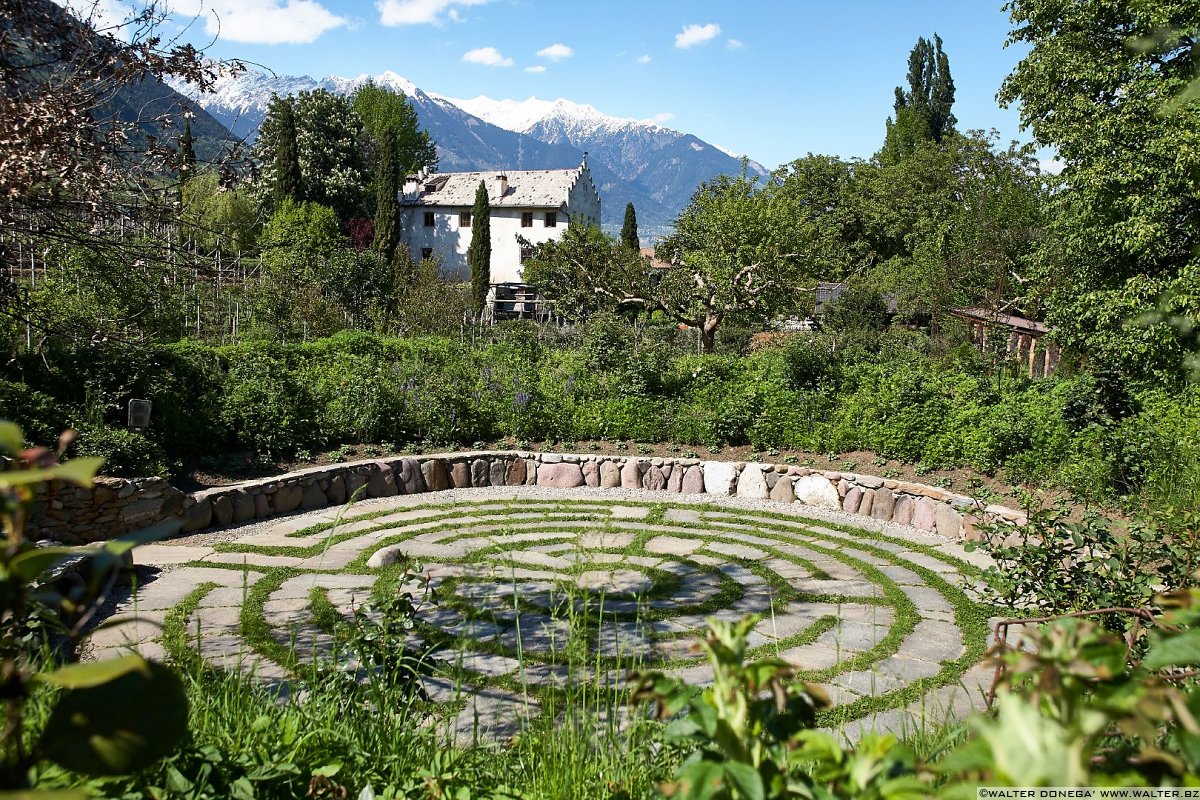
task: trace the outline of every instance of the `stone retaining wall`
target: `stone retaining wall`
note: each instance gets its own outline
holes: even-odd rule
[[[980,520],[1025,523],[1025,514],[1003,506],[984,506],[972,498],[930,486],[852,473],[816,470],[797,466],[684,459],[492,451],[397,457],[315,467],[284,475],[186,494],[157,478],[137,480],[98,479],[94,491],[52,486],[33,514],[31,527],[40,537],[75,543],[111,538],[163,520],[179,518],[185,533],[293,512],[343,504],[359,490],[361,498],[442,491],[451,488],[510,486],[633,488],[679,494],[733,496],[808,504],[905,524],[953,538],[976,539],[975,526]]]

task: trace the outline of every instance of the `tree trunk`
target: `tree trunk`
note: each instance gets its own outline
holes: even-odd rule
[[[704,354],[711,354],[714,349],[716,332],[721,320],[720,316],[710,313],[706,315],[700,329],[700,333],[701,349]]]

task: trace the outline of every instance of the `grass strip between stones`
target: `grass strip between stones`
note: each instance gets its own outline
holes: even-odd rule
[[[254,650],[294,672],[299,664],[295,651],[276,640],[264,616],[264,604],[288,579],[305,573],[374,573],[365,567],[371,553],[422,535],[458,531],[437,542],[447,544],[485,536],[492,526],[462,531],[464,517],[469,524],[531,513],[531,507],[548,511],[522,525],[526,534],[533,525],[541,536],[513,544],[513,523],[495,526],[503,539],[457,559],[438,559],[438,563],[486,564],[510,570],[531,569],[512,559],[489,560],[489,556],[549,544],[565,544],[585,531],[634,533],[634,541],[626,547],[588,548],[587,553],[649,557],[684,564],[697,573],[721,576],[721,589],[704,603],[634,612],[585,614],[584,634],[593,638],[608,621],[669,619],[672,615],[717,612],[735,602],[742,587],[722,572],[723,567],[645,550],[646,543],[658,535],[682,535],[709,543],[749,546],[779,560],[799,565],[823,581],[830,577],[811,560],[782,550],[762,539],[798,546],[849,566],[880,589],[882,597],[831,596],[799,591],[760,560],[707,551],[759,577],[770,589],[773,602],[849,603],[891,606],[894,615],[887,633],[872,647],[824,669],[800,671],[798,679],[823,683],[847,672],[862,670],[896,653],[923,617],[902,587],[874,565],[845,551],[856,551],[913,572],[953,606],[955,624],[962,636],[964,652],[959,658],[942,662],[940,671],[885,693],[844,704],[821,714],[821,724],[836,725],[867,714],[901,706],[954,681],[982,658],[988,635],[986,611],[935,570],[905,559],[900,552],[920,553],[952,566],[965,577],[979,578],[983,571],[926,543],[918,543],[876,532],[785,514],[734,509],[710,504],[652,503],[643,519],[611,516],[610,506],[647,508],[646,502],[527,500],[517,499],[473,504],[434,504],[386,509],[340,520],[344,524],[421,511],[435,513],[339,534],[332,520],[288,535],[300,538],[329,532],[320,542],[302,548],[226,543],[217,547],[224,552],[310,557],[341,542],[395,528],[397,524],[422,526],[375,541],[341,570],[309,570],[286,567],[264,568],[265,575],[250,588],[240,616],[242,636]],[[464,641],[433,626],[421,626],[428,641],[450,647],[468,644],[471,650],[494,655],[523,655],[521,668],[513,675],[489,676],[448,665],[446,674],[479,685],[561,696],[564,691],[543,685],[532,689],[524,679],[526,664],[564,665],[561,660],[479,639]],[[799,633],[751,649],[751,657],[809,644],[837,626],[837,617],[825,614]],[[307,607],[316,628],[331,635],[343,617],[320,587],[313,587]],[[488,612],[454,595],[454,589],[479,576],[452,576],[442,580],[443,606],[458,611],[464,620],[484,618]],[[654,578],[644,600],[665,599],[684,582],[681,576]],[[584,660],[597,677],[630,660],[591,653]],[[195,591],[167,615],[172,621],[179,609],[190,606],[174,624],[181,626],[211,587]],[[548,580],[557,580],[592,569],[618,568],[620,563],[582,562]],[[667,520],[668,509],[700,513],[700,522]],[[548,613],[548,609],[517,598],[516,614]],[[694,666],[697,659],[660,661],[652,666],[669,668]],[[731,525],[728,536],[713,532],[707,525]],[[204,567],[246,568],[242,565],[201,562]],[[186,651],[186,635],[180,628],[178,638]],[[599,690],[614,693],[608,680]],[[903,548],[899,553],[879,544]],[[752,539],[736,535],[745,529]],[[164,644],[170,626],[164,623]]]

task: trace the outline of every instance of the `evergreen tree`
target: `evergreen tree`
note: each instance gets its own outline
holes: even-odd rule
[[[179,141],[179,159],[178,182],[176,189],[176,196],[177,204],[182,208],[184,188],[189,179],[194,175],[195,170],[196,158],[190,124],[190,120],[185,120],[185,127]]]
[[[478,314],[483,311],[490,282],[490,259],[491,255],[490,232],[490,205],[485,181],[481,181],[474,202],[471,221],[473,229],[471,242],[468,252],[468,262],[470,270],[473,307]]]
[[[291,98],[273,98],[270,111],[275,111],[278,115],[278,129],[274,155],[273,171],[275,179],[274,192],[274,199],[276,207],[282,206],[285,201],[300,202],[304,200],[298,150],[295,111]]]
[[[637,224],[636,214],[634,206],[631,201],[626,207],[623,224],[621,232],[621,240],[624,246],[635,252],[640,252],[640,243]]]
[[[384,146],[379,149],[375,178],[375,218],[373,248],[385,262],[391,262],[399,241],[398,218],[399,211],[397,197],[399,186],[397,155],[394,147]]]
[[[194,175],[196,162],[196,156],[190,124],[190,120],[186,120],[183,133],[180,138],[180,162],[179,175],[181,184],[186,183],[188,179]]]
[[[932,41],[920,37],[910,53],[907,78],[908,88],[895,87],[895,118],[887,120],[887,132],[882,159],[893,163],[912,153],[921,141],[940,142],[955,130],[956,119],[951,111],[956,93],[947,56],[943,50],[941,37],[935,34]]]

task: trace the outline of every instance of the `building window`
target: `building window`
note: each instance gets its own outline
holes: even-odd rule
[[[426,211],[424,214],[424,227],[435,227],[435,216],[434,212],[430,211]]]
[[[433,252],[432,248],[421,248],[421,260],[430,260],[433,256]]]
[[[557,223],[557,212],[546,212],[544,226],[549,228],[552,227],[556,227]]]
[[[521,228],[529,228],[533,227],[533,212],[522,212],[521,217]]]
[[[459,224],[460,228],[470,228],[472,225],[471,211],[461,211],[459,215]]]
[[[522,263],[523,263],[532,258],[534,252],[532,246],[522,246],[520,249],[520,259]]]

